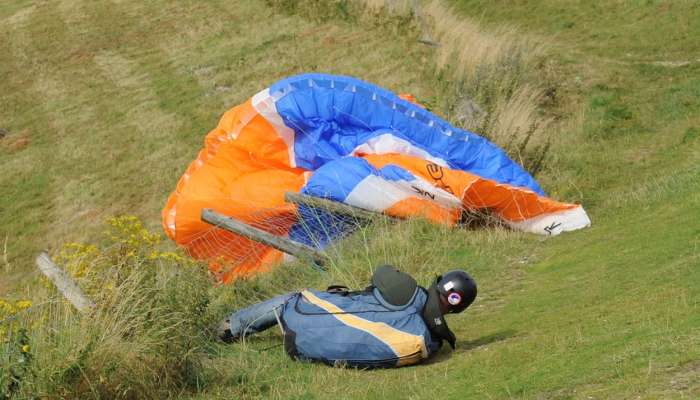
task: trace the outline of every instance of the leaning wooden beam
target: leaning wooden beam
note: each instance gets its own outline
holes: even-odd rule
[[[46,252],[42,252],[36,259],[36,263],[39,269],[56,287],[63,296],[80,312],[86,312],[95,307],[95,303],[86,296],[75,282],[74,280],[54,263]]]
[[[321,266],[325,265],[329,260],[327,256],[306,245],[289,239],[274,235],[224,215],[218,213],[210,209],[203,209],[201,213],[201,220],[228,231],[245,237],[249,239],[272,247],[281,251],[299,258],[305,258],[310,260]]]
[[[323,209],[327,211],[343,215],[354,217],[358,219],[371,220],[384,215],[341,203],[317,197],[310,196],[298,193],[286,192],[285,195],[285,202]]]

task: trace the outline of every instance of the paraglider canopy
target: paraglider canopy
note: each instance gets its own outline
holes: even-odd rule
[[[169,237],[195,257],[212,260],[212,267],[224,281],[265,269],[285,257],[280,251],[238,235],[211,226],[200,220],[201,209],[210,208],[257,228],[319,249],[351,230],[353,224],[329,223],[333,213],[310,218],[307,209],[285,202],[285,191],[328,199],[370,211],[398,217],[423,217],[438,223],[452,225],[457,223],[463,210],[487,210],[514,229],[545,235],[552,235],[589,226],[590,220],[580,205],[559,202],[548,198],[534,178],[495,145],[479,135],[455,127],[425,109],[382,88],[354,78],[323,74],[304,74],[281,80],[225,113],[217,127],[207,135],[204,147],[181,178],[163,210],[163,226]]]

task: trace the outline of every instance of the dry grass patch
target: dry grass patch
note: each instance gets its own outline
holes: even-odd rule
[[[415,59],[404,59],[404,63],[420,63],[424,79],[437,90],[432,98],[418,98],[437,114],[441,114],[456,126],[479,134],[493,141],[534,175],[543,168],[551,145],[561,127],[554,123],[555,119],[547,110],[546,104],[557,91],[551,87],[544,63],[545,49],[542,43],[507,26],[495,29],[487,29],[477,22],[457,13],[439,0],[434,0],[422,4],[418,1],[360,0],[335,2],[268,0],[269,4],[287,13],[295,13],[320,23],[330,19],[341,20],[381,30],[383,40],[392,40],[397,37],[412,41],[417,48],[424,42],[422,57]],[[383,75],[390,74],[387,63],[377,63],[377,69]],[[362,79],[372,80],[372,76],[358,76]]]
[[[543,45],[507,26],[492,30],[487,30],[474,21],[459,14],[447,7],[439,0],[432,0],[422,11],[422,18],[426,18],[431,38],[438,43],[433,56],[436,71],[447,81],[448,90],[452,90],[453,102],[452,115],[463,128],[482,134],[502,147],[533,174],[540,170],[556,128],[553,124],[553,118],[546,115],[542,106],[545,98],[544,77],[538,66],[544,54]],[[464,106],[472,103],[469,115],[464,116]]]
[[[17,134],[7,134],[1,137],[0,138],[0,149],[10,154],[16,153],[23,150],[29,146],[31,141],[30,136],[27,130],[25,130]]]

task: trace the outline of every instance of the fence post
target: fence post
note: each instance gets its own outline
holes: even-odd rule
[[[59,291],[79,312],[83,313],[95,307],[95,303],[86,296],[72,278],[54,263],[46,252],[41,252],[36,259],[36,263],[39,269],[56,287]]]

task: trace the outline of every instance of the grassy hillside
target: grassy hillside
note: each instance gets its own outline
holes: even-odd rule
[[[0,287],[2,294],[8,282],[24,279],[31,267],[33,255],[42,248],[54,249],[60,243],[93,236],[106,217],[119,213],[135,214],[157,227],[161,207],[182,172],[197,153],[205,135],[224,111],[284,76],[307,71],[322,71],[360,76],[394,90],[408,91],[422,98],[432,96],[430,87],[421,84],[420,71],[411,60],[420,60],[425,49],[415,46],[407,47],[408,40],[388,41],[365,28],[332,21],[324,24],[279,14],[256,2],[164,5],[160,3],[109,2],[105,3],[58,1],[37,4],[5,2],[0,8],[3,20],[0,43],[2,86],[1,127],[10,132],[2,141],[0,157],[5,173],[0,178],[0,191],[3,201],[0,210],[1,235],[11,276]]]
[[[155,344],[117,365],[96,365],[79,339],[85,333],[74,327],[57,346],[65,354],[38,354],[46,381],[34,390],[48,390],[77,381],[88,383],[83,396],[104,397],[113,376],[117,390],[192,398],[422,398],[438,396],[448,398],[696,398],[700,396],[700,94],[700,7],[692,2],[559,2],[502,2],[458,0],[451,17],[479,20],[488,33],[517,28],[520,38],[546,45],[523,82],[540,85],[547,94],[538,109],[556,135],[540,180],[555,198],[583,203],[593,222],[592,228],[547,240],[496,228],[450,231],[414,220],[398,224],[376,223],[337,249],[335,269],[322,276],[299,264],[210,293],[203,319],[217,319],[226,310],[287,289],[344,281],[361,287],[376,263],[391,261],[427,281],[436,270],[465,265],[480,283],[480,297],[472,309],[448,320],[459,339],[457,352],[444,351],[426,365],[395,370],[357,371],[291,362],[282,352],[276,330],[245,343],[228,346],[210,345],[205,338],[193,346],[180,333],[161,325],[137,334]],[[354,75],[396,91],[412,93],[432,105],[436,112],[454,120],[454,75],[433,68],[437,50],[419,43],[420,27],[406,20],[355,14],[352,8],[325,8],[323,16],[290,7],[288,2],[222,2],[55,1],[39,3],[16,1],[0,4],[0,127],[8,132],[0,141],[0,242],[4,251],[0,297],[21,298],[37,288],[32,259],[38,250],[77,240],[100,242],[104,218],[123,213],[138,215],[150,228],[159,229],[159,208],[221,113],[278,79],[298,72],[317,71]],[[186,365],[166,377],[138,366],[149,359],[155,368],[173,361],[160,353],[197,354],[197,374],[188,373]],[[96,336],[97,355],[113,356],[114,350],[129,353],[130,341],[105,342],[104,336],[125,334],[117,328]],[[159,298],[158,306],[190,318],[202,310],[179,310],[184,295]],[[146,380],[162,379],[164,392],[148,391]],[[195,379],[180,388],[171,379]],[[167,347],[168,335],[175,335],[176,347]],[[201,288],[182,291],[198,298]],[[182,288],[179,281],[167,290]],[[124,368],[135,368],[131,378]]]

